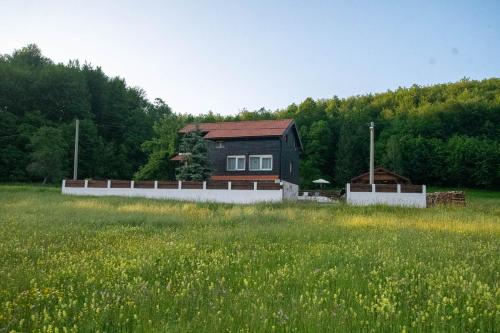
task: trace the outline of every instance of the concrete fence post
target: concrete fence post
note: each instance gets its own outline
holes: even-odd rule
[[[258,187],[257,182],[255,182],[253,183],[254,187],[254,190],[257,190],[257,185]]]
[[[397,184],[397,193],[401,193],[401,184]]]
[[[422,185],[422,192],[425,196],[426,194],[426,185]]]
[[[232,182],[230,181],[228,181],[228,190],[232,190]]]
[[[376,192],[376,188],[375,187],[376,185],[375,184],[371,184],[372,187],[371,190],[372,193]]]
[[[133,189],[135,184],[134,180],[132,180],[131,183],[130,188]]]
[[[64,188],[66,185],[66,181],[64,178],[62,181],[62,187]]]
[[[158,182],[156,179],[154,182],[154,189],[158,189]]]
[[[206,181],[203,181],[203,190],[206,190]]]
[[[85,179],[84,182],[84,188],[88,188],[88,179]]]
[[[107,180],[107,187],[108,189],[111,188],[111,180]]]
[[[182,189],[182,181],[179,180],[178,183],[178,188],[179,190]]]

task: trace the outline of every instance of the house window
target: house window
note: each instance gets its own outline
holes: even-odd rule
[[[239,155],[241,156],[227,156],[227,171],[244,171],[245,169],[245,161],[246,159],[244,155]]]
[[[215,143],[215,147],[219,149],[225,148],[224,147],[224,142],[222,141],[216,141]]]
[[[272,170],[272,168],[273,160],[272,155],[251,155],[249,158],[249,170],[252,171],[267,171]]]

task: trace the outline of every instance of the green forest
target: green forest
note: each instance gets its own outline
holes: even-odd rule
[[[108,77],[101,68],[74,60],[66,64],[56,63],[45,57],[36,45],[29,45],[8,55],[0,55],[0,182],[59,182],[63,177],[72,177],[75,119],[80,119],[79,178],[146,179],[174,179],[176,165],[168,160],[176,152],[179,144],[178,129],[188,122],[293,118],[297,123],[304,147],[301,159],[301,186],[310,188],[312,179],[323,178],[332,181],[335,186],[341,186],[352,177],[368,170],[369,138],[368,123],[373,120],[376,124],[376,165],[385,167],[410,178],[416,184],[500,189],[500,77],[477,81],[464,78],[457,82],[423,87],[416,85],[382,93],[341,98],[337,97],[315,100],[311,98],[278,110],[244,110],[228,117],[211,112],[200,115],[191,115],[175,112],[162,99],[148,100],[144,91],[127,85],[124,79],[117,77]]]

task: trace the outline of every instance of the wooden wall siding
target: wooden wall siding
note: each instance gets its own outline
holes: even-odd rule
[[[176,181],[158,181],[158,189],[177,189],[178,187],[178,182]]]
[[[232,139],[222,140],[224,143],[224,148],[215,148],[215,141],[208,140],[208,144],[209,156],[213,175],[276,175],[279,171],[280,163],[280,142],[279,138],[258,138],[254,139]],[[249,171],[249,155],[273,155],[273,166],[272,170],[266,171]],[[246,156],[246,161],[245,171],[226,171],[227,157],[230,155],[242,155]]]
[[[230,139],[222,140],[224,143],[224,148],[215,148],[215,141],[208,140],[208,148],[210,161],[212,169],[212,175],[219,176],[258,175],[274,175],[278,174],[280,179],[296,184],[299,182],[299,158],[300,150],[294,146],[298,139],[293,130],[289,129],[286,133],[289,139],[285,142],[285,137],[236,139]],[[249,155],[273,155],[273,166],[272,170],[260,171],[249,171]],[[227,157],[233,155],[242,155],[246,156],[245,167],[245,171],[227,171]],[[290,173],[290,162],[293,163],[292,173]]]
[[[234,190],[253,190],[254,188],[254,182],[248,181],[232,181],[231,184],[231,189]]]
[[[255,181],[249,181],[243,180],[245,181],[231,181],[231,190],[253,190]],[[206,185],[206,189],[228,189],[228,183],[230,182],[224,181],[207,181]],[[257,189],[281,189],[281,185],[272,181],[257,181]]]
[[[182,184],[182,189],[203,189],[203,182],[191,181],[183,181]]]
[[[300,148],[296,145],[298,145],[298,138],[295,131],[292,127],[280,138],[281,148],[280,178],[280,179],[295,184],[299,184],[299,162]],[[290,172],[290,161],[293,165],[291,174]],[[284,139],[288,135],[288,140]]]
[[[423,193],[423,186],[421,185],[408,185],[402,184],[401,187],[401,193]]]
[[[375,187],[375,192],[386,192],[397,193],[397,184],[376,184]]]
[[[371,192],[372,190],[372,185],[368,184],[351,184],[350,187],[350,191],[353,192]]]
[[[66,187],[82,187],[82,189],[85,185],[85,181],[83,180],[66,180],[65,183]]]
[[[257,189],[260,190],[278,190],[282,188],[282,186],[278,183],[263,182],[259,182],[258,184],[257,182]]]
[[[154,188],[154,181],[135,181],[134,184],[134,188]]]
[[[206,184],[206,189],[208,189],[215,190],[213,189],[227,190],[228,188],[228,182],[224,181],[207,181]]]
[[[108,182],[107,180],[88,180],[88,187],[93,188],[107,188]]]
[[[130,188],[131,186],[131,181],[127,180],[111,180],[110,188]]]

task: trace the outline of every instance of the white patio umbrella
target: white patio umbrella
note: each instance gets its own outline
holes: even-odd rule
[[[323,184],[330,184],[330,182],[326,180],[322,179],[316,179],[318,180],[314,180],[313,183],[318,184],[320,184],[320,187],[323,188]]]

